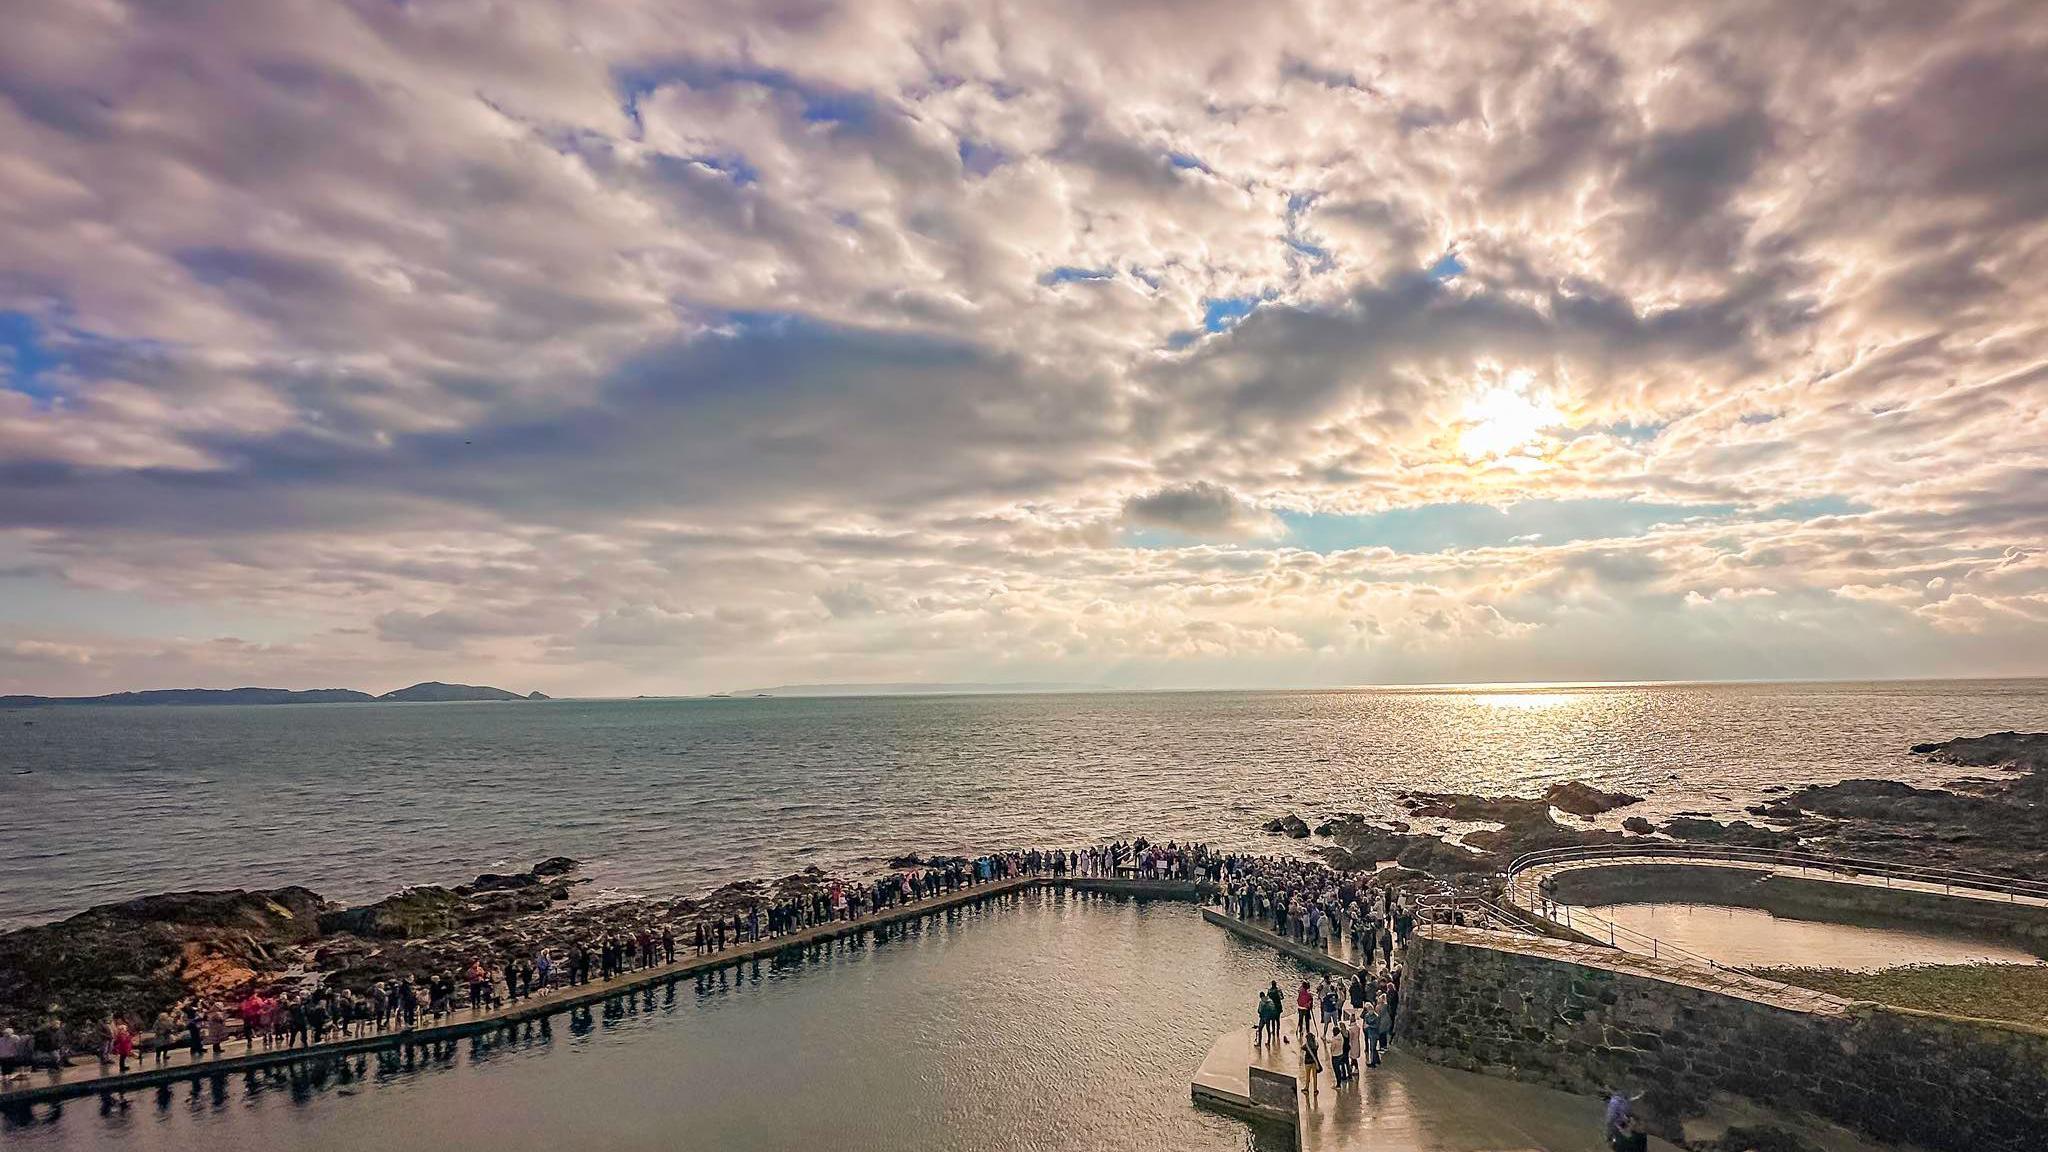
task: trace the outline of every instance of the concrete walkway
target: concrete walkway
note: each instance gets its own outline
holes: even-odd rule
[[[1332,1074],[1324,1072],[1315,1104],[1302,1097],[1299,1146],[1306,1152],[1502,1152],[1506,1150],[1542,1150],[1546,1152],[1595,1152],[1603,1149],[1604,1101],[1531,1084],[1452,1069],[1410,1057],[1390,1049],[1379,1068],[1362,1069],[1359,1083],[1337,1090]],[[1675,1146],[1652,1137],[1650,1147],[1668,1152]]]
[[[1240,1103],[1249,1096],[1252,1068],[1288,1082],[1295,1102],[1295,1146],[1307,1152],[1603,1152],[1604,1101],[1530,1084],[1441,1067],[1390,1049],[1379,1068],[1361,1068],[1360,1081],[1339,1090],[1328,1068],[1320,1075],[1315,1101],[1300,1091],[1300,1048],[1290,1019],[1278,1044],[1255,1048],[1251,1028],[1239,1028],[1220,1037],[1191,1087],[1194,1099],[1239,1115],[1261,1115]],[[1668,1152],[1675,1146],[1652,1137],[1650,1148]]]
[[[627,993],[766,958],[951,909],[1045,886],[1130,896],[1195,900],[1198,887],[1193,883],[1098,877],[1029,876],[986,883],[894,907],[859,920],[832,922],[698,956],[679,942],[677,962],[630,971],[609,981],[559,987],[495,1010],[472,1011],[463,1006],[435,1022],[294,1048],[266,1048],[259,1042],[252,1050],[239,1038],[226,1043],[220,1056],[209,1051],[196,1058],[182,1045],[160,1066],[152,1053],[133,1060],[126,1075],[88,1055],[59,1071],[37,1071],[7,1082],[0,1092],[0,1107],[151,1087],[160,1084],[299,1061],[451,1039],[481,1033],[608,1000]]]

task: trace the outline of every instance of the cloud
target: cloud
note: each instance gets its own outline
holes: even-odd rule
[[[36,6],[0,42],[0,429],[0,686],[36,690],[229,681],[402,683],[431,674],[570,691],[674,691],[789,679],[1096,679],[1180,683],[2048,671],[2039,545],[2048,538],[2048,167],[2042,160],[2048,17],[2036,3],[1731,5],[1677,15],[1629,0],[1460,7],[1382,0],[1365,19],[1313,3],[1054,5],[1022,23],[987,5],[610,3],[487,21],[426,5],[223,5],[199,12],[114,1]],[[1486,531],[1387,531],[1469,516]],[[1543,426],[1485,399],[1519,395]]]
[[[1167,486],[1124,500],[1121,518],[1131,527],[1160,529],[1198,539],[1240,540],[1279,535],[1284,530],[1273,515],[1226,487],[1203,480]]]

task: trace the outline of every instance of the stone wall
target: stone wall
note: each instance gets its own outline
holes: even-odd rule
[[[2028,1028],[1849,1004],[1800,990],[1662,965],[1610,949],[1500,933],[1434,926],[1419,931],[1406,955],[1400,1043],[1431,1061],[1590,1094],[1645,1093],[1640,1111],[1662,1134],[1677,1137],[1681,1120],[1699,1114],[1716,1091],[1749,1098],[1769,1108],[1814,1114],[1883,1141],[1903,1141],[1946,1152],[2048,1148],[2048,1034]]]
[[[1937,891],[1848,883],[1739,867],[1675,863],[1633,863],[1624,865],[1595,865],[1559,873],[1545,884],[1554,899],[1578,905],[1642,902],[1685,902],[1756,908],[1784,917],[1887,927],[1910,925],[1955,934],[2006,940],[2048,958],[2048,906],[1950,895]]]

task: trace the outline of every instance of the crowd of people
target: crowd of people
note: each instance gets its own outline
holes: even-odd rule
[[[1340,871],[1318,862],[1271,856],[1229,855],[1215,859],[1211,895],[1232,916],[1298,943],[1319,947],[1326,952],[1356,956],[1365,967],[1390,964],[1395,950],[1406,942],[1418,918],[1413,900],[1396,892],[1395,886],[1375,884],[1370,873]]]
[[[938,897],[1021,877],[1106,878],[1195,883],[1203,897],[1237,917],[1295,941],[1349,954],[1390,972],[1395,982],[1386,1016],[1388,1032],[1399,985],[1391,960],[1415,923],[1413,906],[1363,873],[1345,873],[1316,862],[1284,857],[1219,853],[1202,844],[1136,840],[1057,850],[1037,849],[924,861],[867,881],[840,880],[703,914],[610,929],[500,956],[475,955],[437,972],[380,979],[361,987],[257,988],[237,1000],[193,1000],[143,1022],[108,1018],[97,1029],[100,1061],[123,1072],[147,1059],[161,1065],[182,1047],[196,1060],[228,1052],[308,1047],[330,1040],[433,1025],[464,1011],[481,1015],[556,989],[609,982],[644,970],[771,941],[827,924],[855,922]],[[0,1031],[0,1072],[68,1065],[84,1049],[55,1017],[28,1035]],[[1373,995],[1349,1009],[1360,1015],[1360,1037],[1370,1038]],[[1365,1039],[1334,1054],[1349,1069],[1349,1053],[1366,1050]],[[1319,1009],[1326,997],[1318,991],[1309,1007]],[[1337,999],[1357,1000],[1358,992],[1348,990]]]
[[[1390,964],[1376,972],[1360,972],[1347,979],[1326,973],[1316,981],[1303,980],[1290,998],[1275,980],[1259,995],[1254,1036],[1254,1048],[1270,1048],[1287,1043],[1283,1030],[1286,1000],[1292,999],[1295,1007],[1294,1041],[1299,1045],[1303,1093],[1313,1102],[1318,1098],[1320,1076],[1327,1069],[1339,1090],[1356,1083],[1364,1069],[1377,1068],[1392,1039],[1400,998],[1400,969]]]
[[[1327,974],[1314,981],[1302,980],[1291,995],[1274,982],[1258,996],[1254,1037],[1255,1048],[1298,1044],[1303,1094],[1317,1100],[1321,1075],[1327,1070],[1339,1090],[1356,1083],[1364,1070],[1377,1067],[1393,1036],[1399,1008],[1401,973],[1398,958],[1417,922],[1416,901],[1392,884],[1380,884],[1369,871],[1346,872],[1319,862],[1288,857],[1230,854],[1206,860],[1205,894],[1231,916],[1297,943],[1342,957],[1360,970],[1348,979]],[[1290,1000],[1296,1017],[1291,1039],[1283,1026]]]
[[[497,957],[473,956],[443,971],[377,980],[364,987],[256,988],[235,999],[194,1000],[158,1014],[153,1022],[108,1018],[97,1028],[98,1058],[111,1069],[126,1073],[132,1064],[164,1064],[181,1048],[195,1060],[240,1052],[307,1047],[334,1040],[441,1023],[463,1010],[481,1015],[558,988],[608,982],[645,969],[674,965],[683,949],[698,958],[792,935],[823,924],[855,922],[933,898],[1026,876],[1043,876],[1220,882],[1223,858],[1198,845],[1156,844],[1140,839],[1065,850],[1033,849],[966,857],[935,859],[867,881],[835,880],[807,891],[759,900],[713,914],[692,916],[685,925],[652,921]],[[0,1075],[12,1076],[33,1068],[58,1069],[91,1052],[54,1014],[30,1034],[0,1029]]]

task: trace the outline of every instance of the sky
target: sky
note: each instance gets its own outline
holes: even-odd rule
[[[255,0],[72,0],[19,7],[0,41],[0,692],[83,693],[170,686],[394,687],[429,677],[572,695],[703,692],[784,682],[1033,680],[1169,687],[1512,681],[2030,675],[2048,672],[2048,7],[2034,1],[1118,2]]]

